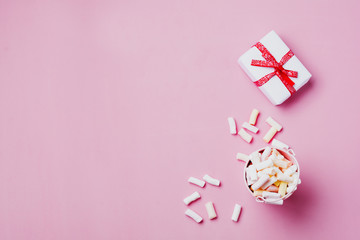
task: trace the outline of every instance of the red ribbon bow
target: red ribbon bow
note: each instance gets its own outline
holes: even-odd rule
[[[258,42],[258,43],[254,45],[261,52],[263,57],[266,60],[252,60],[251,64],[252,66],[267,67],[272,67],[276,70],[275,71],[271,73],[266,75],[260,79],[255,82],[254,81],[255,85],[259,87],[263,85],[270,80],[273,76],[277,75],[287,89],[292,94],[296,91],[294,87],[293,87],[295,83],[288,77],[292,77],[297,78],[298,74],[296,71],[287,70],[283,68],[283,65],[293,56],[294,56],[293,52],[290,50],[283,56],[279,63],[276,60],[271,54],[265,47],[262,43]]]

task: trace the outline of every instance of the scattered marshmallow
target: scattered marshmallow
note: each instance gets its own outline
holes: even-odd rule
[[[229,116],[228,121],[230,129],[230,133],[232,134],[236,134],[237,133],[236,128],[236,124],[234,118],[230,117]]]
[[[219,186],[220,184],[220,180],[213,178],[212,177],[208,175],[204,175],[203,179],[207,182],[212,185]]]
[[[205,204],[206,209],[208,214],[208,216],[210,220],[215,218],[217,217],[214,206],[212,202],[209,202]]]
[[[246,162],[249,161],[249,156],[247,154],[241,153],[237,153],[236,158],[238,160]]]
[[[192,210],[191,209],[187,209],[185,212],[185,215],[189,216],[191,218],[198,223],[200,223],[203,219],[202,217]]]
[[[239,218],[241,210],[241,205],[237,204],[235,204],[234,209],[232,216],[232,221],[237,222]]]
[[[247,122],[244,122],[242,126],[244,128],[254,133],[256,133],[260,130],[258,128],[252,125]]]
[[[188,182],[196,185],[202,187],[204,187],[205,183],[205,181],[192,177],[191,176],[188,180]]]
[[[194,193],[187,197],[183,200],[186,205],[189,205],[191,202],[196,201],[196,200],[201,198],[200,194],[198,192],[194,192]]]
[[[277,129],[273,127],[271,127],[268,132],[267,132],[263,138],[264,141],[268,143],[270,142],[273,137],[274,137],[277,132]]]
[[[253,137],[242,128],[241,128],[238,133],[242,139],[249,143],[252,141]]]
[[[251,125],[255,125],[259,114],[259,111],[257,109],[253,109],[251,114],[250,117],[249,122]]]
[[[282,126],[271,117],[268,117],[266,120],[266,121],[270,126],[274,127],[277,131],[281,131],[282,127]]]
[[[290,147],[286,144],[274,138],[271,143],[272,146],[279,149],[284,149],[288,150],[289,148]]]
[[[267,159],[270,155],[271,153],[271,149],[268,145],[264,150],[261,156],[262,161],[266,160],[266,157]]]

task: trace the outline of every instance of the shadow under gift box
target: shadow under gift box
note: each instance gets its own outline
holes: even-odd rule
[[[255,82],[267,75],[277,70],[273,67],[269,67],[255,66],[251,65],[252,60],[265,60],[265,59],[259,49],[254,45],[237,60],[241,67],[253,82]],[[282,103],[292,95],[290,92],[278,76],[274,74],[266,83],[258,87],[264,94],[274,105],[278,105]],[[270,53],[275,59],[278,64],[283,57],[291,50],[288,47],[274,31],[273,30],[260,40],[260,42]],[[297,72],[297,77],[288,77],[295,83],[292,87],[297,91],[307,83],[312,76],[310,73],[294,54],[286,63],[281,66],[286,70],[289,70]]]

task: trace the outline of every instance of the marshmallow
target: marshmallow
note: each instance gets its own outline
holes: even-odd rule
[[[283,205],[283,200],[281,199],[282,200],[272,201],[272,199],[269,200],[271,201],[267,201],[265,200],[266,205],[267,204],[279,205]]]
[[[255,164],[256,169],[259,171],[263,169],[268,168],[273,166],[273,161],[270,159],[267,160],[262,162],[261,162],[257,164]]]
[[[266,189],[267,188],[277,181],[277,178],[274,176],[270,178],[261,188],[262,189]]]
[[[264,175],[260,177],[260,179],[251,186],[252,190],[255,190],[253,191],[257,190],[267,182],[270,178],[268,175]]]
[[[282,196],[280,197],[284,197],[286,194],[287,186],[287,182],[281,182],[279,187],[279,191],[278,193]]]
[[[272,146],[279,149],[287,149],[285,150],[289,149],[289,146],[286,144],[274,138],[271,143]]]
[[[274,136],[277,132],[276,128],[272,127],[271,127],[264,137],[263,136],[263,140],[268,143],[269,143]]]
[[[250,180],[254,181],[258,180],[258,177],[255,166],[253,165],[249,165],[251,166],[247,167],[246,172],[247,170],[247,175],[249,176]]]
[[[237,204],[235,204],[234,209],[232,216],[232,220],[235,222],[237,222],[239,218],[241,210],[241,205]]]
[[[287,175],[280,173],[278,173],[277,176],[277,178],[279,181],[289,183],[293,181],[293,178]]]
[[[203,220],[202,217],[190,209],[188,209],[185,211],[185,215],[189,216],[191,218],[197,222],[198,223],[199,223]]]
[[[262,196],[262,192],[265,190],[257,190],[253,192],[253,196],[257,197],[258,196]]]
[[[295,164],[291,166],[287,169],[286,170],[284,173],[284,174],[290,176],[292,175],[296,172],[297,168],[297,164],[296,166]]]
[[[208,175],[204,175],[203,179],[207,182],[212,185],[219,186],[220,184],[220,180],[213,178]]]
[[[192,177],[191,176],[188,180],[188,182],[199,186],[202,187],[204,187],[205,183],[206,182],[199,179]]]
[[[270,117],[269,116],[266,120],[266,124],[267,123],[272,127],[274,127],[277,131],[281,131],[282,127],[281,125],[272,118]]]
[[[249,158],[254,165],[259,163],[261,162],[260,155],[261,157],[260,153],[256,152],[255,152],[251,154],[250,153]]]
[[[275,173],[282,173],[280,169],[277,167],[272,167]]]
[[[271,148],[267,146],[264,150],[261,156],[262,161],[266,160],[266,158],[270,156],[271,152]]]
[[[237,153],[236,158],[238,160],[246,162],[249,160],[249,156],[246,154],[241,153]]]
[[[275,186],[279,187],[279,186],[281,182],[279,180],[274,183]]]
[[[244,128],[254,133],[256,133],[260,130],[258,128],[246,122],[244,122],[242,126]]]
[[[277,158],[271,158],[274,165],[281,168],[285,169],[289,167],[291,164],[291,162],[286,160],[281,160]]]
[[[211,202],[209,202],[205,204],[206,209],[208,214],[209,219],[213,219],[217,217],[214,207],[213,203]]]
[[[238,133],[242,139],[249,143],[251,142],[253,137],[242,128],[241,128]]]
[[[261,176],[265,174],[270,175],[275,175],[276,173],[274,169],[274,167],[269,167],[271,168],[266,168],[258,172],[258,176]]]
[[[200,195],[198,192],[194,192],[194,193],[187,197],[183,200],[186,205],[188,205],[192,202],[202,197]]]
[[[278,193],[263,191],[262,196],[263,197],[267,199],[275,199],[280,198],[281,195]]]
[[[237,130],[236,132],[236,124],[234,118],[230,117],[229,116],[228,121],[230,129],[230,133],[232,134],[236,134]]]
[[[259,114],[259,111],[257,109],[253,109],[251,114],[250,117],[249,122],[251,125],[255,125]]]
[[[266,187],[266,191],[271,192],[278,192],[279,188],[277,186],[271,185],[267,188]]]

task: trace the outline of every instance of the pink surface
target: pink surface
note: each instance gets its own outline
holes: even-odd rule
[[[360,164],[358,150],[360,127],[359,93],[360,29],[359,1],[275,1],[73,1],[13,1],[0,0],[0,240],[99,239],[271,239],[273,235],[278,239],[357,239],[360,232],[359,182],[358,177]],[[264,121],[270,115],[283,124],[285,129],[276,137],[294,147],[302,172],[302,183],[283,207],[257,204],[246,190],[242,178],[243,164],[235,160],[236,152],[250,152],[264,145],[261,139],[268,127]],[[251,82],[237,64],[237,58],[253,44],[272,29],[278,33],[314,76],[291,100],[278,107],[273,106]],[[229,134],[227,116],[234,116],[239,124],[247,120],[254,106],[261,111],[259,122],[260,131],[251,145]],[[200,192],[203,198],[189,207],[205,217],[203,224],[197,224],[183,214],[186,209],[182,199],[196,190]],[[207,185],[203,190],[186,182],[189,176],[202,177],[206,173],[222,180],[221,188]],[[219,218],[211,222],[207,219],[204,204],[213,200]],[[230,221],[235,202],[244,206],[239,223]]]

